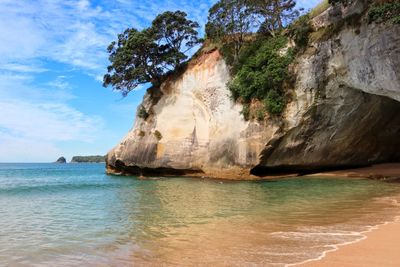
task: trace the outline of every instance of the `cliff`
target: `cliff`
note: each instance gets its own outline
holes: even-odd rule
[[[217,50],[205,53],[191,61],[186,71],[177,77],[172,77],[162,84],[160,90],[152,89],[145,95],[133,128],[121,142],[107,154],[107,172],[112,173],[126,173],[140,175],[193,175],[234,179],[239,178],[249,179],[268,174],[290,172],[309,172],[317,170],[366,165],[383,162],[400,161],[400,62],[400,26],[393,24],[367,24],[360,17],[361,23],[345,24],[327,39],[310,42],[306,50],[297,57],[292,65],[293,87],[288,89],[291,99],[281,117],[269,117],[263,122],[245,121],[241,112],[242,106],[232,101],[226,85],[230,78],[228,67]],[[332,17],[324,14],[314,20],[319,25],[329,24]],[[347,15],[358,10],[354,6]],[[147,116],[140,115],[143,109]]]

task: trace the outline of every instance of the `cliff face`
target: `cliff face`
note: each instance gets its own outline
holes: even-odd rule
[[[126,171],[130,173],[150,174],[154,173],[171,174],[195,174],[220,177],[238,177],[249,174],[249,169],[258,163],[260,154],[264,146],[264,142],[273,136],[278,127],[267,129],[256,123],[246,122],[240,112],[242,107],[231,100],[229,90],[225,87],[230,78],[227,66],[217,50],[203,55],[195,61],[191,63],[183,75],[175,79],[171,79],[162,85],[158,102],[154,104],[154,95],[147,94],[144,98],[142,105],[150,114],[147,120],[137,117],[133,128],[121,143],[108,154],[107,163],[110,171]]]
[[[400,91],[400,26],[368,25],[364,24],[357,28],[347,28],[327,41],[314,44],[297,62],[295,71],[297,76],[294,92],[294,101],[290,103],[286,111],[287,127],[272,141],[268,142],[263,152],[259,165],[253,172],[270,172],[274,170],[302,170],[364,165],[381,162],[400,160]]]
[[[296,81],[291,93],[293,99],[288,104],[282,118],[278,119],[271,118],[262,123],[244,121],[240,112],[242,107],[231,100],[226,84],[230,79],[228,69],[218,51],[205,54],[191,62],[187,70],[177,78],[171,79],[162,85],[160,91],[145,95],[142,105],[150,114],[146,120],[136,116],[135,125],[121,143],[107,154],[107,168],[110,173],[199,175],[226,178],[251,178],[250,172],[259,176],[276,172],[314,170],[325,168],[365,165],[379,162],[400,160],[400,26],[362,24],[356,27],[345,27],[327,41],[313,43],[302,56],[296,59],[293,69]]]

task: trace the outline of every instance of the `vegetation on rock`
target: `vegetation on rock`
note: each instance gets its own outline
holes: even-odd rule
[[[393,2],[389,2],[381,4],[376,4],[372,6],[368,12],[368,19],[370,23],[373,22],[380,23],[384,22],[389,21],[393,23],[400,24],[400,1],[395,1]]]
[[[260,28],[259,28],[258,32],[263,33],[267,33],[273,36],[283,28],[285,24],[289,23],[299,16],[299,10],[295,9],[296,1],[292,0],[253,0],[248,2],[252,11],[261,18]]]
[[[105,162],[105,156],[95,155],[97,156],[75,156],[71,159],[71,163],[101,163]]]
[[[161,140],[162,139],[162,135],[157,129],[154,133],[154,136],[158,139],[156,140]]]
[[[238,62],[235,66],[236,73],[228,86],[232,93],[233,98],[242,102],[248,104],[255,98],[264,102],[266,110],[272,114],[279,114],[283,111],[284,105],[284,101],[282,89],[282,84],[288,74],[288,65],[292,62],[294,53],[290,47],[284,54],[281,50],[287,45],[287,38],[283,36],[279,36],[274,38],[260,39],[247,45],[241,52],[239,57]]]
[[[328,3],[332,5],[339,5],[337,4],[345,5],[345,6],[350,4],[355,0],[328,0]]]
[[[124,96],[142,84],[146,84],[150,83],[154,86],[159,86],[168,72],[173,71],[183,63],[187,58],[186,52],[201,41],[198,37],[197,29],[199,24],[186,18],[187,14],[181,11],[172,12],[168,11],[157,16],[152,22],[152,26],[140,31],[134,28],[128,28],[122,33],[118,35],[118,40],[111,43],[108,48],[110,65],[108,68],[108,73],[104,75],[103,84],[106,87],[110,85],[116,90],[121,91]]]
[[[330,7],[330,4],[328,0],[323,0],[309,12],[309,16],[311,19],[316,17],[321,14],[325,11]]]
[[[247,0],[220,0],[209,10],[208,21],[206,25],[206,34],[207,38],[212,40],[215,42],[227,42],[232,45],[235,59],[238,57],[240,50],[245,42],[245,38],[251,29],[255,19],[254,13],[252,13]]]
[[[220,0],[209,9],[208,21],[205,28],[207,41],[203,51],[218,48],[231,68],[232,78],[228,85],[234,100],[243,104],[242,113],[246,119],[255,118],[262,120],[267,112],[271,115],[278,115],[282,113],[285,107],[287,93],[284,89],[285,84],[289,84],[289,66],[298,52],[304,51],[310,40],[319,40],[340,26],[335,25],[321,28],[317,32],[313,32],[310,20],[320,14],[331,5],[350,5],[353,0],[325,0],[308,14],[299,17],[300,11],[295,9],[296,1],[292,0]],[[118,36],[118,41],[111,43],[108,49],[111,64],[108,68],[108,73],[104,77],[104,86],[112,85],[115,90],[119,90],[125,95],[141,84],[150,83],[154,86],[158,87],[172,71],[183,69],[187,59],[186,52],[200,42],[197,30],[198,24],[186,18],[186,13],[179,11],[172,12],[168,11],[157,16],[153,21],[151,27],[140,31],[133,28],[127,30]],[[390,1],[386,3],[373,6],[368,13],[369,20],[378,22],[389,20],[400,23],[398,1]],[[138,117],[146,120],[149,116],[149,112],[141,105],[138,110]]]
[[[148,113],[143,105],[140,105],[139,109],[138,110],[138,114],[137,114],[139,118],[141,118],[145,120],[149,117],[149,113]]]
[[[288,67],[294,57],[294,49],[286,47],[291,37],[299,47],[304,47],[308,42],[308,35],[311,30],[308,17],[304,16],[291,26],[287,32],[282,30],[299,15],[299,11],[295,9],[296,2],[291,0],[220,0],[210,9],[208,22],[206,28],[207,39],[220,44],[215,46],[219,47],[227,63],[232,66],[233,77],[228,86],[232,94],[233,99],[244,104],[242,112],[246,120],[254,117],[260,120],[264,118],[265,112],[274,115],[279,115],[283,111],[285,104],[284,92],[282,88],[284,81],[288,76]],[[261,101],[264,107],[261,111],[258,106],[256,112],[252,111],[252,101]]]

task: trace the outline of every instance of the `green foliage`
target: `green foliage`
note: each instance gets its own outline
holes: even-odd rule
[[[300,17],[297,20],[289,26],[289,36],[295,41],[296,45],[300,48],[307,46],[309,39],[309,35],[312,31],[312,28],[310,24],[310,18],[308,15],[304,15]]]
[[[296,4],[296,0],[251,0],[247,1],[250,7],[251,11],[260,17],[262,21],[260,27],[259,32],[264,33],[268,33],[272,36],[275,36],[278,31],[284,28],[284,24],[288,24],[295,19],[299,15],[299,11],[295,8]]]
[[[161,140],[162,139],[162,135],[157,129],[154,133],[154,136],[158,139],[156,140]]]
[[[324,11],[328,9],[330,5],[328,1],[329,0],[322,0],[319,4],[310,11],[309,16],[312,19],[323,13]]]
[[[243,106],[241,113],[244,116],[245,120],[249,120],[250,118],[250,105],[248,103],[244,103]]]
[[[264,104],[267,111],[271,114],[277,115],[281,114],[284,109],[285,105],[285,100],[281,93],[275,90],[270,90],[264,100]]]
[[[237,58],[239,52],[245,41],[245,35],[250,32],[255,19],[255,14],[250,9],[248,5],[249,0],[220,0],[209,9],[208,21],[206,25],[206,34],[207,38],[216,42],[223,42],[231,44],[230,49],[232,49],[234,57]]]
[[[384,22],[389,21],[396,24],[400,24],[400,2],[398,1],[394,1],[396,2],[392,2],[381,4],[376,4],[372,7],[370,9],[368,12],[368,19],[370,23],[373,22],[380,23]]]
[[[160,14],[153,20],[151,29],[154,33],[157,42],[161,43],[160,47],[164,52],[164,59],[167,65],[171,65],[177,68],[181,63],[187,59],[186,51],[199,43],[198,32],[194,29],[199,28],[199,24],[186,18],[186,13],[181,11],[171,12],[172,11],[167,11],[161,14]],[[181,51],[182,48],[186,50]]]
[[[185,52],[196,45],[199,41],[196,29],[200,26],[196,23],[186,18],[186,13],[180,11],[172,12],[168,11],[158,15],[152,23],[152,26],[141,31],[133,28],[128,28],[122,33],[118,35],[118,40],[111,43],[108,48],[110,65],[107,69],[108,73],[104,75],[103,84],[106,87],[110,85],[116,90],[121,91],[124,96],[142,84],[146,84],[150,83],[154,86],[159,86],[163,80],[163,76],[169,71],[173,71],[187,59]]]
[[[138,117],[141,118],[145,120],[149,117],[149,113],[148,113],[143,105],[140,105],[138,112]]]
[[[258,109],[256,112],[256,118],[258,121],[262,121],[265,117],[265,113],[264,109]]]
[[[341,4],[345,6],[346,6],[352,3],[355,0],[328,0],[328,3],[332,5],[336,5]]]
[[[287,55],[281,55],[280,50],[286,45],[287,41],[286,37],[279,36],[279,37],[267,39],[250,44],[241,52],[238,63],[235,67],[237,71],[235,76],[229,84],[229,87],[235,100],[241,99],[248,104],[253,98],[262,99],[267,95],[267,92],[274,89],[279,91],[285,78],[287,77],[287,68],[293,58],[293,51],[288,51]]]
[[[97,156],[74,156],[71,160],[72,163],[100,163],[105,162],[105,156],[95,155]]]
[[[288,75],[288,65],[293,61],[294,55],[294,51],[289,48],[285,55],[282,50],[287,43],[287,37],[279,36],[274,38],[260,39],[244,47],[240,54],[237,64],[234,67],[234,77],[228,85],[234,100],[240,100],[247,105],[254,99],[263,100],[267,111],[271,114],[277,115],[283,111],[285,101],[282,95],[282,86],[284,81]],[[250,107],[245,104],[242,113],[247,120],[250,116]],[[262,116],[256,113],[257,118]]]

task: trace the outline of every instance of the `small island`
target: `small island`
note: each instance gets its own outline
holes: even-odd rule
[[[64,157],[60,157],[60,159],[59,157],[55,163],[64,164],[66,163],[66,158]]]
[[[71,159],[71,163],[104,163],[105,161],[105,156],[97,155],[93,156],[75,156]]]

